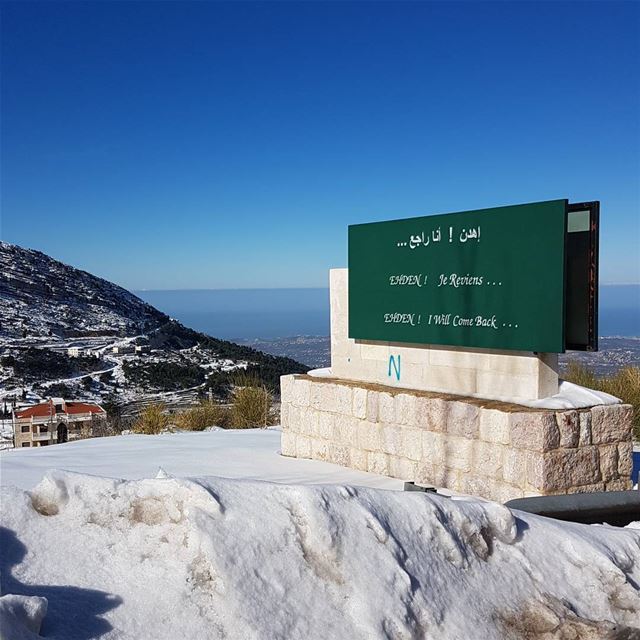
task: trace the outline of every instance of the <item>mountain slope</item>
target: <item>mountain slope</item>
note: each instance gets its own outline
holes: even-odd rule
[[[86,272],[64,264],[38,251],[0,242],[0,337],[52,336],[113,335],[129,336],[151,330],[168,321],[167,316],[121,287]]]
[[[307,367],[289,358],[270,355],[245,346],[214,338],[187,328],[119,286],[53,259],[40,252],[0,242],[0,399],[31,402],[54,395],[100,402],[107,398],[120,404],[132,404],[161,400],[171,405],[184,405],[209,392],[223,399],[240,377],[257,379],[277,391],[280,375],[308,371]]]

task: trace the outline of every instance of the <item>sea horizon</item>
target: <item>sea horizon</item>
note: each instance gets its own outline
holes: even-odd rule
[[[208,289],[149,289],[132,291],[140,298],[189,327],[215,337],[231,340],[263,339],[299,336],[329,336],[329,289],[325,287],[290,288]],[[640,284],[608,285],[601,284],[599,290],[599,337],[640,337]]]

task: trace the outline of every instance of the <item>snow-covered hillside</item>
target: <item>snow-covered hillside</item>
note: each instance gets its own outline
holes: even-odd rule
[[[0,243],[0,336],[18,338],[24,335],[88,335],[92,333],[133,335],[144,330],[148,331],[168,320],[167,316],[119,286],[80,270],[64,264],[40,252],[24,248],[4,242]]]
[[[184,473],[191,454],[195,478],[175,478],[162,471],[156,479],[120,480],[63,471],[49,471],[33,490],[3,485],[0,544],[3,595],[0,604],[4,638],[33,640],[42,620],[41,636],[54,639],[104,638],[109,639],[298,639],[491,640],[568,638],[626,640],[640,637],[640,530],[569,524],[517,512],[491,502],[364,487],[369,474],[358,474],[345,484],[317,486],[214,477],[210,471],[200,477],[207,456],[225,474],[235,459],[245,475],[290,481],[297,475],[310,479],[333,465],[281,459],[269,440],[277,431],[234,434],[224,432],[112,439],[114,450],[107,454],[110,466],[93,469],[100,473],[117,468],[116,448],[130,451],[121,467],[130,476],[144,476],[162,458],[155,449],[175,446],[177,473]],[[48,466],[75,461],[75,468],[100,462],[84,441],[50,448]],[[40,450],[0,453],[0,467],[28,478],[22,485],[31,485],[30,467],[42,470]],[[263,448],[252,458],[249,444],[261,434],[267,434]],[[138,446],[137,474],[131,447]],[[357,473],[336,468],[335,483],[342,473]],[[139,450],[146,437],[148,455]]]
[[[192,331],[119,286],[53,259],[43,253],[0,242],[0,401],[33,403],[52,395],[99,403],[108,398],[112,404],[144,403],[162,401],[174,406],[191,405],[209,389],[222,399],[239,370],[247,371],[272,387],[282,374],[306,371],[307,367],[287,358],[268,355],[253,349]]]

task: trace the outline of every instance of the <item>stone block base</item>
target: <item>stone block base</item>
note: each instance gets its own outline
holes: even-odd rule
[[[290,375],[281,377],[282,454],[288,456],[322,460],[357,469],[503,502],[518,497],[629,489],[632,457],[632,408],[628,405],[609,405],[577,410],[541,410],[495,401],[389,387],[383,385],[303,375]]]

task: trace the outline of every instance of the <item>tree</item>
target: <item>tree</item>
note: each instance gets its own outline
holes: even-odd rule
[[[118,398],[115,394],[111,393],[101,402],[101,406],[105,411],[107,415],[104,427],[104,433],[95,433],[93,434],[99,436],[104,435],[117,435],[124,429],[123,407]],[[103,430],[102,424],[98,429]]]

